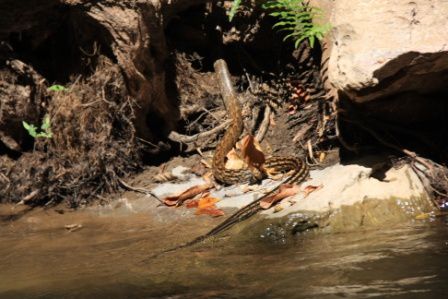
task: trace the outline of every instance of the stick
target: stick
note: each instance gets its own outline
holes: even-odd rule
[[[117,178],[118,181],[122,186],[123,187],[128,190],[131,191],[139,193],[144,193],[142,194],[150,195],[157,199],[159,202],[163,203],[163,201],[156,195],[151,191],[147,189],[140,187],[134,187],[126,183],[126,182],[119,178]]]
[[[268,105],[267,104],[264,113],[264,117],[259,129],[255,137],[256,140],[260,142],[263,140],[268,130],[270,122],[271,112],[271,107]]]
[[[200,139],[213,135],[225,129],[232,121],[233,120],[228,120],[214,128],[208,131],[199,133],[194,135],[184,135],[173,131],[169,134],[168,138],[172,141],[183,143],[190,143],[195,142]]]

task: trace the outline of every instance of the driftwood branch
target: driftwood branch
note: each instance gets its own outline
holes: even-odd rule
[[[228,120],[214,128],[208,131],[199,133],[194,135],[186,135],[180,134],[174,131],[173,131],[169,134],[168,139],[169,139],[176,142],[185,143],[192,143],[218,133],[226,128],[231,122],[231,120]]]

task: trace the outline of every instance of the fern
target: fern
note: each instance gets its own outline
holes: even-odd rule
[[[237,11],[241,4],[242,0],[235,0],[232,2],[232,6],[229,12],[228,13],[229,21],[231,22],[236,14]]]
[[[321,40],[331,27],[330,24],[324,24],[322,25],[313,23],[313,20],[322,16],[322,12],[319,8],[307,6],[302,0],[268,0],[263,6],[264,9],[272,11],[268,14],[279,19],[279,21],[272,27],[277,29],[280,31],[285,31],[288,33],[283,40],[292,39],[294,40],[294,45],[296,49],[303,40],[308,39],[310,46],[313,48],[316,40]]]

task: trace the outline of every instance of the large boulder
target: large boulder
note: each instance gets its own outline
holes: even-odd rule
[[[448,30],[448,2],[441,0],[425,0],[403,1],[381,0],[338,0],[333,3],[330,21],[333,27],[331,38],[331,49],[329,53],[328,72],[329,81],[334,87],[352,100],[361,103],[406,92],[431,93],[445,88],[448,77],[448,44],[446,39]]]

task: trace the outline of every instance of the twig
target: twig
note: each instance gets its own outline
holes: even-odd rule
[[[420,172],[424,175],[429,179],[429,184],[424,184],[425,187],[428,187],[435,193],[446,198],[448,197],[448,194],[442,192],[433,186],[437,180],[437,174],[434,167],[441,168],[446,171],[444,167],[439,165],[434,162],[428,162],[428,160],[422,157],[418,156],[415,152],[405,149],[399,147],[385,140],[380,136],[372,129],[364,125],[358,121],[350,120],[344,120],[346,121],[354,123],[374,137],[377,141],[390,148],[404,154],[409,157],[415,162],[417,162],[426,167],[427,171],[425,171],[411,164],[412,168],[422,182],[424,182],[418,173]],[[446,183],[440,188],[447,190]]]
[[[260,127],[255,137],[256,140],[260,142],[263,140],[268,130],[270,122],[271,114],[271,107],[268,105],[267,104],[264,113],[264,117],[261,124],[260,123]]]
[[[163,203],[163,201],[156,195],[151,191],[147,189],[140,187],[134,187],[126,183],[126,182],[119,178],[117,178],[118,182],[126,189],[131,191],[144,194],[153,196],[155,198],[160,202]]]
[[[184,135],[173,131],[169,134],[168,139],[172,141],[183,143],[191,143],[203,138],[213,135],[225,129],[232,121],[233,120],[228,120],[214,128],[208,131],[199,133],[194,135]]]
[[[337,104],[336,101],[333,101],[333,108],[335,115],[335,132],[338,139],[340,143],[343,147],[349,151],[356,153],[358,153],[358,149],[355,147],[349,144],[342,135],[340,129],[340,124],[339,113],[343,112],[341,110],[337,108]]]
[[[152,143],[151,142],[144,139],[140,137],[136,137],[137,140],[141,141],[141,142],[151,146],[155,148],[160,149],[160,147],[159,146]]]

